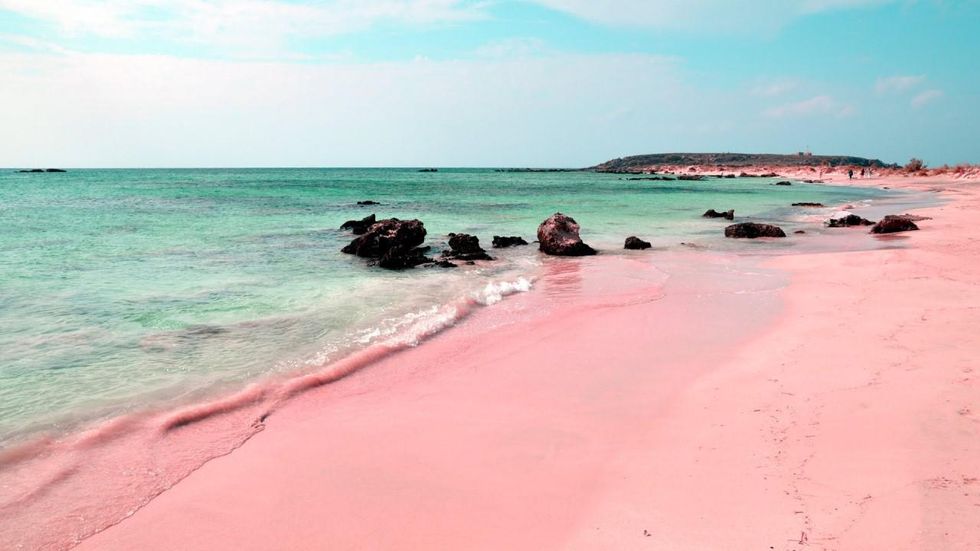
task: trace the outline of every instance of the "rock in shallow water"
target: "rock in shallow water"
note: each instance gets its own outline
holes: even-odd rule
[[[343,248],[342,252],[360,257],[378,259],[378,266],[389,269],[403,269],[434,261],[423,255],[429,248],[419,248],[427,234],[422,222],[416,219],[403,221],[395,218],[378,221],[369,227],[364,234],[352,240],[350,244]]]
[[[550,255],[565,256],[579,256],[596,255],[596,251],[582,241],[579,235],[580,227],[574,219],[561,213],[556,213],[540,224],[537,233],[540,251]]]
[[[730,210],[722,212],[717,211],[713,209],[710,209],[701,216],[707,218],[724,218],[728,220],[734,220],[734,210]]]
[[[837,219],[832,219],[827,221],[827,226],[831,228],[874,225],[876,222],[868,220],[856,215],[851,214]]]
[[[492,245],[495,248],[503,248],[515,246],[521,246],[528,245],[528,242],[519,236],[497,236],[493,236]]]
[[[782,229],[774,225],[746,222],[732,225],[725,228],[725,236],[731,238],[746,238],[775,237],[782,238],[787,236]]]
[[[449,234],[449,245],[451,250],[443,252],[443,257],[448,258],[467,261],[482,260],[493,260],[479,244],[478,237],[467,234],[454,234]]]
[[[625,241],[624,245],[624,249],[633,250],[642,250],[647,249],[652,247],[651,243],[645,241],[635,236],[629,236]]]
[[[361,235],[366,233],[371,226],[376,223],[376,214],[372,214],[360,220],[348,220],[340,226],[340,230],[349,230],[356,235]]]

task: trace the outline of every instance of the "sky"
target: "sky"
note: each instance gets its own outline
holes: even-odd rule
[[[980,160],[980,0],[130,0],[0,0],[0,167],[479,166],[580,167],[631,154],[686,151],[849,154],[902,163],[915,156],[932,166]]]

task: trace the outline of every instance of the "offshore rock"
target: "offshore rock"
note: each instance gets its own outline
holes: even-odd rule
[[[376,214],[372,214],[360,220],[348,220],[340,226],[340,230],[349,230],[356,235],[361,235],[367,232],[370,227],[376,223]]]
[[[492,242],[492,247],[497,248],[505,248],[515,246],[521,246],[528,245],[528,242],[519,236],[498,236],[494,235]]]
[[[728,220],[734,220],[734,210],[729,210],[724,212],[720,212],[713,209],[710,209],[701,216],[707,218],[724,218]]]
[[[624,245],[624,249],[633,250],[642,250],[646,249],[651,248],[652,244],[635,236],[629,236],[625,241]]]

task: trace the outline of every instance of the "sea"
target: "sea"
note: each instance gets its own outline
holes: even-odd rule
[[[94,422],[149,408],[163,409],[185,405],[270,377],[287,377],[317,369],[375,343],[397,338],[414,345],[420,337],[452,325],[440,306],[465,298],[488,308],[510,293],[530,290],[542,259],[535,244],[537,226],[552,213],[565,212],[580,223],[584,240],[605,255],[623,255],[623,239],[634,234],[654,244],[646,254],[655,259],[658,251],[690,246],[732,251],[749,245],[723,238],[724,221],[702,219],[705,209],[734,210],[738,219],[779,223],[789,232],[805,225],[813,210],[789,206],[804,201],[833,205],[866,203],[894,192],[871,188],[825,186],[794,181],[792,186],[776,186],[773,178],[708,179],[703,181],[636,180],[627,175],[587,172],[507,172],[490,169],[385,169],[238,169],[70,170],[64,173],[0,172],[0,449],[41,434],[64,434]],[[496,260],[450,269],[424,267],[391,272],[339,251],[353,236],[339,225],[369,215],[422,220],[435,257],[446,247],[450,232],[474,234]],[[492,236],[523,236],[531,246],[492,250]],[[793,247],[792,239],[772,247]]]

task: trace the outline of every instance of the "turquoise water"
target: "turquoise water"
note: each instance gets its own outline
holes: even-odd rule
[[[420,268],[400,273],[383,271],[338,251],[352,236],[336,229],[343,221],[376,212],[379,217],[420,218],[426,225],[429,243],[439,250],[450,232],[476,233],[488,251],[491,235],[522,235],[531,242],[538,223],[557,210],[572,215],[582,226],[585,240],[605,253],[620,254],[624,237],[635,234],[661,247],[675,247],[685,240],[714,249],[746,246],[721,237],[724,222],[700,219],[703,210],[735,208],[737,216],[780,222],[789,230],[801,224],[791,202],[816,201],[831,204],[864,201],[884,194],[876,190],[799,184],[780,188],[761,178],[692,182],[630,181],[619,175],[584,173],[505,173],[473,169],[420,173],[413,169],[214,169],[210,170],[79,170],[61,174],[0,173],[0,444],[38,430],[69,429],[79,422],[147,407],[183,402],[266,375],[310,369],[436,314],[436,306],[479,291],[489,282],[531,277],[540,260],[534,246],[492,252],[499,261],[453,270]],[[383,205],[359,208],[355,202],[370,199]]]

